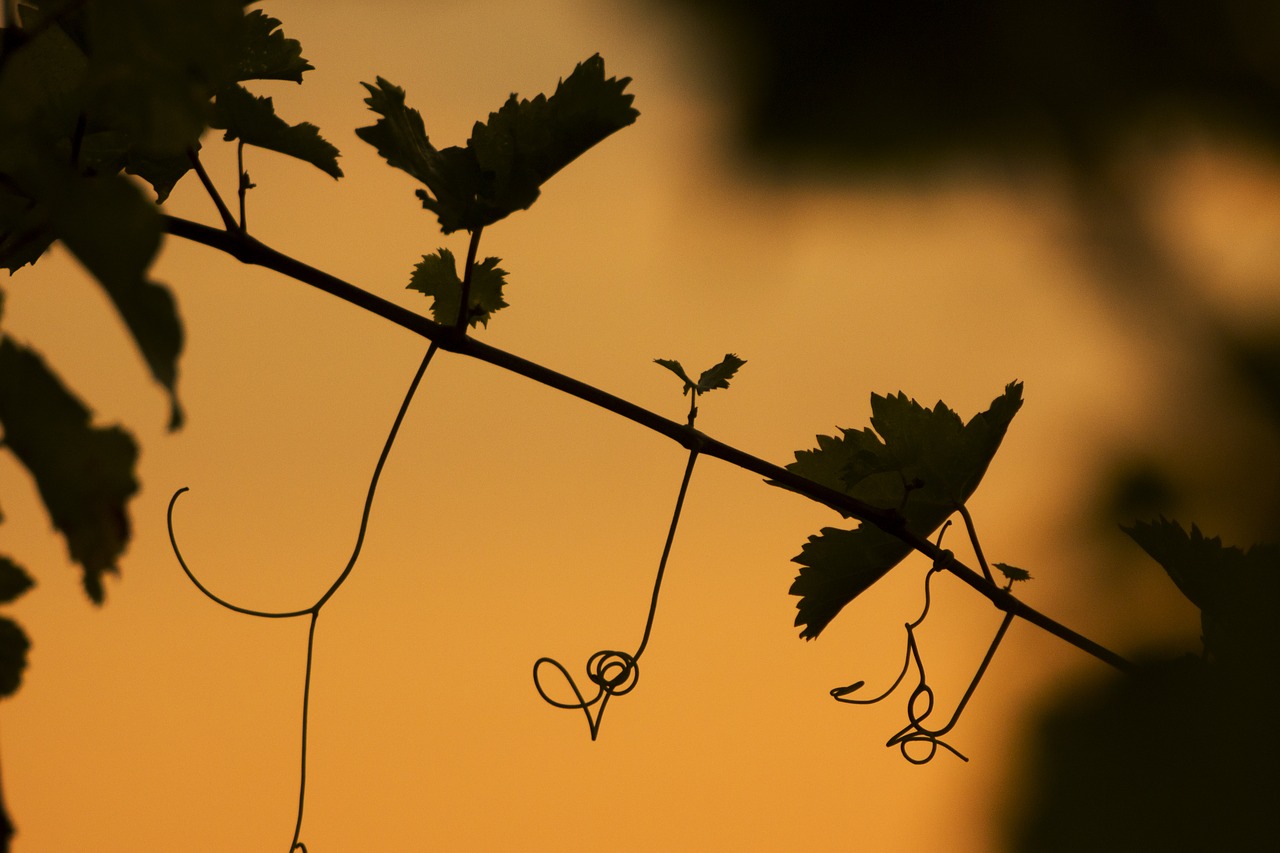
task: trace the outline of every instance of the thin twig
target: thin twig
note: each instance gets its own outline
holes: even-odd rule
[[[199,179],[214,203],[227,232],[232,233],[238,233],[242,231],[237,224],[230,211],[222,199],[215,186],[203,166],[195,149],[187,149],[188,158]]]

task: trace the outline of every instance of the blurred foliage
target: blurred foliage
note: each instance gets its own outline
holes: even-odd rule
[[[1093,521],[1101,521],[1112,544],[1116,523],[1161,512],[1189,513],[1258,538],[1270,538],[1280,504],[1280,383],[1280,317],[1253,316],[1248,327],[1228,318],[1208,294],[1213,288],[1180,264],[1152,221],[1151,173],[1134,170],[1135,140],[1167,140],[1193,134],[1240,139],[1274,163],[1280,150],[1280,6],[1266,0],[1123,0],[1050,0],[1032,4],[1003,0],[868,2],[862,0],[662,0],[700,15],[708,44],[718,42],[725,66],[718,73],[737,107],[738,137],[764,172],[834,181],[844,175],[887,174],[913,180],[952,164],[974,161],[1010,167],[1010,174],[1044,169],[1066,177],[1075,209],[1079,251],[1116,307],[1127,311],[1133,335],[1157,332],[1177,398],[1151,412],[1150,432],[1197,449],[1196,454],[1156,452],[1157,442],[1118,448],[1102,468]],[[1198,353],[1197,370],[1179,373],[1170,350]],[[1212,491],[1212,503],[1196,497]]]
[[[1274,166],[1280,153],[1280,6],[1270,0],[1040,0],[905,0],[891,4],[858,0],[663,0],[698,12],[721,43],[729,67],[716,76],[731,86],[742,143],[763,170],[812,180],[875,173],[912,179],[969,160],[1051,172],[1068,179],[1082,256],[1096,267],[1098,283],[1133,335],[1149,335],[1167,373],[1142,446],[1120,448],[1100,467],[1092,517],[1115,543],[1115,525],[1174,511],[1227,524],[1243,536],[1274,542],[1280,513],[1280,316],[1230,319],[1212,297],[1213,286],[1182,266],[1152,220],[1158,169],[1134,169],[1133,153],[1181,137],[1240,140],[1261,165]],[[1274,548],[1233,549],[1162,520],[1129,531],[1200,609],[1209,646],[1201,656],[1143,665],[1138,674],[1093,687],[1072,685],[1043,714],[1025,767],[1012,844],[1019,851],[1260,850],[1275,844],[1271,813],[1280,796],[1277,780],[1280,657],[1273,615],[1280,610],[1280,551]]]
[[[1023,769],[1026,807],[1015,814],[1011,842],[1015,851],[1193,851],[1265,849],[1274,844],[1273,808],[1280,799],[1280,741],[1273,735],[1280,720],[1280,634],[1273,615],[1280,610],[1280,546],[1256,546],[1244,551],[1162,518],[1125,529],[1202,612],[1203,654],[1147,663],[1135,674],[1086,688],[1075,687],[1058,699],[1038,723],[1031,759]]]
[[[1231,121],[1274,148],[1280,145],[1280,54],[1274,49],[1280,34],[1280,8],[1267,0],[1040,0],[904,0],[892,3],[850,0],[666,0],[706,13],[729,44],[743,136],[766,156],[780,161],[814,155],[836,163],[913,165],[961,153],[1093,157],[1143,121],[1181,116],[1215,123]]]

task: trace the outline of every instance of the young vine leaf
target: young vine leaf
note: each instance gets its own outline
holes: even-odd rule
[[[1263,657],[1272,669],[1280,660],[1280,635],[1275,628],[1275,614],[1280,608],[1280,547],[1273,545],[1254,545],[1247,551],[1224,545],[1219,537],[1207,538],[1194,524],[1189,534],[1180,524],[1161,517],[1155,522],[1140,522],[1122,529],[1165,570],[1181,592],[1200,609],[1205,649],[1217,661],[1235,664]]]
[[[664,359],[654,359],[656,363],[675,373],[684,383],[683,394],[687,395],[691,390],[696,396],[710,391],[729,387],[729,381],[746,361],[731,353],[726,355],[718,364],[704,371],[696,382],[689,377],[679,361]]]
[[[239,138],[246,144],[275,151],[310,163],[336,179],[344,176],[337,162],[338,149],[320,136],[318,127],[308,122],[290,125],[276,115],[271,97],[256,97],[238,84],[222,88],[215,97],[210,126],[225,131],[224,140],[229,141]]]
[[[119,427],[99,428],[91,425],[91,412],[70,393],[36,353],[0,335],[0,421],[6,446],[31,473],[54,526],[66,537],[72,559],[83,567],[83,584],[93,602],[103,602],[102,574],[116,571],[116,563],[128,540],[130,527],[126,506],[128,500],[139,488],[133,472],[139,450],[131,436]]]
[[[1015,582],[1022,582],[1030,580],[1032,577],[1029,571],[1002,562],[998,562],[993,564],[996,569],[1010,582],[1010,585]]]
[[[476,230],[532,205],[540,193],[540,185],[599,141],[635,121],[639,113],[631,107],[633,96],[622,92],[631,78],[605,78],[603,60],[597,54],[579,64],[550,97],[541,94],[532,100],[520,100],[514,95],[484,123],[476,122],[465,148],[455,146],[438,150],[429,141],[420,112],[406,105],[404,90],[379,76],[374,84],[362,83],[369,93],[364,103],[381,117],[373,126],[356,129],[357,136],[374,147],[387,163],[408,173],[427,187],[415,192],[425,208],[436,214],[444,234],[459,230]]]
[[[435,254],[425,256],[415,267],[408,287],[433,298],[432,313],[436,322],[447,325],[455,324],[461,302],[462,282],[458,275],[454,254],[446,248],[439,248]],[[500,258],[488,257],[473,267],[469,293],[469,323],[473,328],[478,322],[487,326],[491,314],[508,305],[503,296],[506,272],[497,266]]]
[[[966,422],[941,402],[928,410],[901,393],[887,397],[872,394],[872,427],[859,430],[844,429],[839,437],[818,436],[818,448],[799,452],[788,470],[873,505],[900,512],[908,531],[926,538],[968,499],[979,483],[1021,403],[1022,384],[1014,382],[984,411]],[[789,592],[800,597],[796,622],[804,639],[815,639],[840,610],[910,554],[910,547],[874,526],[863,524],[854,529],[823,528],[817,536],[811,536],[794,561],[802,567]]]

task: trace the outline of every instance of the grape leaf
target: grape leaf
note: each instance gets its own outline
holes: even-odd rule
[[[993,565],[1010,583],[1026,581],[1030,580],[1032,577],[1029,571],[1002,562],[998,562]]]
[[[280,28],[281,22],[256,8],[245,15],[246,37],[242,52],[236,64],[235,80],[288,80],[302,84],[302,75],[307,71],[314,70],[313,66],[301,56],[301,44],[296,40],[286,38]]]
[[[30,647],[30,643],[24,631],[11,619],[0,617],[0,698],[14,694],[20,686],[23,672],[27,664],[27,653]]]
[[[182,329],[173,298],[166,288],[146,279],[146,272],[161,240],[161,222],[157,212],[136,187],[118,174],[76,181],[54,218],[55,231],[76,258],[95,276],[114,303],[139,348],[154,378],[168,391],[170,399],[170,429],[177,429],[184,420],[176,392],[177,362],[183,343]]]
[[[406,172],[427,186],[428,190],[416,190],[417,195],[425,208],[436,213],[443,233],[448,234],[460,229],[473,230],[482,226],[475,209],[475,200],[481,188],[479,169],[472,155],[464,149],[454,147],[439,151],[429,142],[420,112],[405,105],[405,91],[379,76],[375,85],[361,83],[370,92],[365,102],[371,110],[382,116],[373,126],[356,129],[357,136],[374,147],[387,163]]]
[[[4,444],[32,475],[54,525],[66,537],[71,558],[82,566],[84,588],[95,604],[104,601],[102,574],[117,571],[116,563],[127,542],[131,530],[125,504],[138,488],[134,473],[138,450],[133,438],[120,427],[93,427],[89,410],[68,391],[37,354],[0,335],[0,425],[4,431]]]
[[[729,381],[737,370],[747,362],[733,354],[726,354],[722,361],[702,373],[697,382],[691,380],[678,360],[654,359],[656,363],[675,373],[684,382],[683,395],[693,391],[696,396],[716,389],[729,387]]]
[[[797,452],[788,470],[880,508],[899,511],[909,532],[926,538],[969,498],[979,483],[1021,403],[1022,384],[1014,382],[984,411],[965,423],[941,402],[928,410],[901,393],[887,397],[871,395],[873,429],[842,430],[840,437],[818,437],[818,449]],[[801,637],[814,639],[844,606],[910,554],[910,547],[864,523],[850,532],[826,527],[792,560],[802,567],[789,592],[799,597],[796,626],[804,626]]]
[[[215,98],[214,109],[210,122],[211,126],[225,131],[224,140],[229,141],[239,138],[247,144],[275,151],[310,163],[336,179],[344,175],[337,163],[338,149],[322,138],[316,125],[305,122],[291,126],[276,115],[271,97],[256,97],[239,85],[232,85],[219,91]]]
[[[475,123],[467,148],[473,151],[486,184],[482,195],[491,222],[515,211],[528,208],[538,198],[540,185],[601,140],[635,121],[639,114],[631,105],[635,96],[622,93],[631,78],[604,78],[604,60],[597,54],[578,64],[550,97],[539,95],[531,100],[518,100],[515,94],[484,123]]]
[[[1263,660],[1261,671],[1273,671],[1280,662],[1280,635],[1275,628],[1275,613],[1280,610],[1280,548],[1275,545],[1254,545],[1247,551],[1224,545],[1219,537],[1207,538],[1194,524],[1189,534],[1178,523],[1161,517],[1156,522],[1140,522],[1122,529],[1164,568],[1179,590],[1200,609],[1205,648],[1215,660],[1252,668],[1249,662]]]
[[[11,559],[0,554],[0,603],[6,604],[14,601],[33,586],[34,582],[26,571]]]
[[[419,291],[433,298],[432,312],[436,322],[453,326],[458,315],[462,291],[462,282],[457,273],[455,257],[450,250],[441,247],[435,254],[424,256],[421,262],[415,266],[408,288]],[[503,296],[506,272],[497,266],[501,259],[489,257],[473,266],[469,297],[469,324],[474,327],[477,322],[487,325],[491,314],[507,306]]]
[[[364,102],[381,117],[373,126],[356,129],[358,137],[374,146],[387,163],[410,174],[428,187],[415,192],[425,208],[437,214],[442,231],[447,234],[460,229],[472,231],[502,219],[514,211],[528,208],[538,198],[541,184],[602,139],[634,122],[639,113],[631,107],[633,96],[622,93],[630,78],[605,78],[603,60],[597,55],[578,65],[549,98],[541,94],[532,100],[520,100],[514,95],[484,123],[476,122],[465,148],[455,146],[438,151],[429,141],[420,113],[405,105],[405,91],[379,76],[375,84],[362,83],[370,95]]]

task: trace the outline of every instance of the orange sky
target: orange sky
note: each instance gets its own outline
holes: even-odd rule
[[[318,621],[304,840],[310,850],[783,850],[809,847],[969,853],[993,848],[1024,714],[1068,673],[1098,673],[1102,666],[1025,625],[1015,625],[951,741],[973,759],[913,767],[882,743],[904,723],[905,693],[869,710],[832,703],[828,689],[858,679],[887,684],[902,661],[902,624],[918,613],[923,564],[909,563],[846,610],[816,643],[796,639],[790,558],[833,514],[713,459],[702,459],[693,480],[639,688],[610,704],[599,742],[590,742],[582,715],[544,706],[529,679],[533,660],[550,654],[577,672],[595,649],[635,647],[684,461],[683,449],[628,422],[487,365],[442,353],[427,374],[381,483],[362,560]],[[371,122],[358,83],[380,74],[406,89],[437,145],[455,144],[512,90],[531,97],[599,51],[610,74],[631,76],[640,120],[549,181],[537,205],[486,230],[481,253],[503,257],[510,305],[480,335],[487,341],[681,420],[687,402],[656,356],[700,370],[732,350],[748,360],[732,387],[704,399],[698,426],[715,437],[782,464],[820,432],[866,424],[869,393],[904,391],[930,405],[941,396],[967,419],[1017,377],[1027,399],[972,506],[989,557],[1032,569],[1026,600],[1101,641],[1127,649],[1144,631],[1116,624],[1118,610],[1181,615],[1161,631],[1195,631],[1155,569],[1137,589],[1154,598],[1096,604],[1081,554],[1063,550],[1062,530],[1092,473],[1080,460],[1138,425],[1153,375],[1148,350],[1113,324],[1066,246],[1064,215],[1050,190],[1016,193],[971,173],[919,187],[782,188],[742,179],[725,149],[725,110],[713,85],[696,76],[695,44],[678,21],[636,2],[347,3],[279,0],[266,5],[317,68],[304,86],[257,87],[289,121],[311,120],[343,151],[341,183],[272,153],[250,151],[250,231],[272,246],[421,313],[428,300],[403,288],[414,262],[443,244],[462,255],[466,238],[441,239],[407,175],[388,169],[352,131]],[[90,606],[23,473],[0,455],[3,548],[35,573],[39,585],[11,610],[35,641],[24,687],[0,709],[5,797],[19,829],[16,851],[286,851],[293,829],[306,620],[254,620],[216,608],[187,583],[170,552],[163,517],[170,494],[186,485],[176,521],[188,562],[217,593],[252,608],[307,607],[349,556],[368,475],[425,342],[325,294],[171,238],[154,272],[177,294],[189,337],[180,375],[187,428],[165,435],[166,406],[104,300],[60,249],[7,284],[6,330],[36,344],[105,422],[124,421],[143,443],[133,543],[102,610]],[[985,601],[944,577],[921,642],[944,711],[949,713],[1000,620]],[[1225,269],[1270,263],[1280,215],[1215,252],[1252,176],[1194,156],[1175,190],[1215,199],[1209,213],[1173,223]],[[174,192],[172,212],[213,224],[215,210],[192,179]],[[205,161],[228,197],[234,186],[234,150],[208,139]]]

